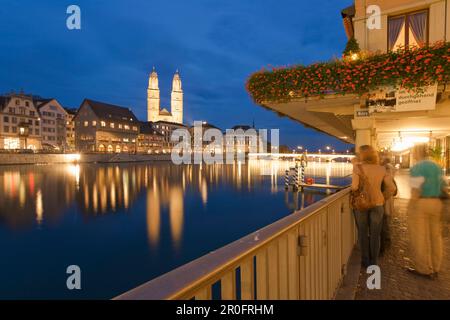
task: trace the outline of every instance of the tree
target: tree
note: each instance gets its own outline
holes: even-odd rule
[[[351,56],[352,54],[359,53],[360,51],[359,42],[358,44],[357,40],[353,37],[349,39],[343,53],[345,57],[346,56]]]

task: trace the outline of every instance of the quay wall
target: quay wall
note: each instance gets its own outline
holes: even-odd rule
[[[79,156],[74,154],[20,154],[6,153],[4,154],[0,154],[0,165],[32,164],[43,164],[72,163],[76,162],[83,163],[107,163],[130,162],[159,161],[170,161],[170,154],[151,155],[141,154],[143,155],[125,154],[80,154]]]

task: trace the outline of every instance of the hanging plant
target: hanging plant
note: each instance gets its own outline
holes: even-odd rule
[[[256,103],[273,102],[285,102],[304,97],[316,96],[323,97],[330,94],[361,94],[386,86],[402,87],[411,90],[438,82],[445,83],[450,81],[450,43],[439,42],[433,45],[421,48],[402,48],[397,51],[380,54],[368,55],[354,61],[350,59],[337,60],[325,63],[318,63],[307,66],[300,65],[289,67],[273,68],[269,70],[264,69],[251,75],[246,84],[246,89]]]

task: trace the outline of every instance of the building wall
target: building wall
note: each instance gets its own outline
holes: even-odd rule
[[[96,135],[97,124],[99,120],[88,104],[85,103],[81,106],[79,111],[74,119],[75,129],[75,149],[78,151],[86,152],[90,151],[91,152],[95,151],[96,141],[95,143]]]
[[[75,127],[74,118],[75,114],[67,113],[66,124],[66,140],[67,150],[72,151],[76,150],[75,149]]]
[[[81,107],[75,118],[75,145],[77,151],[86,152],[97,152],[132,153],[136,152],[137,138],[139,132],[137,124],[129,122],[112,120],[100,119],[92,110],[88,103],[84,103]]]
[[[41,118],[41,131],[42,143],[56,147],[62,150],[67,149],[66,137],[66,123],[68,115],[64,108],[55,100],[53,100],[48,103],[38,108]]]
[[[165,145],[163,136],[156,134],[144,134],[140,133],[138,137],[137,152],[140,153],[161,153],[164,149]]]
[[[22,94],[18,94],[14,95],[11,95],[11,98],[6,106],[0,112],[0,149],[32,149],[37,150],[41,149],[40,123],[38,112],[33,102],[32,97]]]
[[[424,9],[429,9],[429,44],[441,40],[449,41],[450,27],[449,18],[450,20],[450,4],[446,4],[446,0],[373,0],[369,1],[365,0],[355,0],[355,9],[356,11],[354,19],[355,37],[359,42],[361,49],[375,52],[377,51],[386,52],[388,48],[388,17]],[[370,5],[378,5],[381,10],[381,29],[377,30],[369,30],[366,25],[366,8]],[[445,23],[446,11],[447,13],[447,27]]]

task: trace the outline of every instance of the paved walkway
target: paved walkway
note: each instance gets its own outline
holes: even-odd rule
[[[443,227],[442,229],[444,245],[442,270],[437,279],[432,280],[411,274],[405,270],[405,266],[411,265],[409,258],[409,234],[407,224],[407,208],[409,200],[403,198],[395,199],[396,211],[393,216],[391,227],[392,246],[380,260],[380,265],[382,276],[380,290],[371,290],[367,289],[366,282],[367,276],[362,268],[361,271],[355,299],[359,300],[394,299],[450,299],[450,200],[444,201]],[[399,188],[401,191],[405,177],[401,176],[396,179],[399,184]],[[405,196],[405,193],[400,192],[399,196]]]

